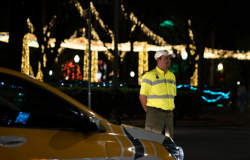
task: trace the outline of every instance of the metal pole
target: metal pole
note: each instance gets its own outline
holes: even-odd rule
[[[186,63],[186,59],[184,59],[183,70],[183,85],[187,84],[186,83],[185,79],[185,75],[186,69],[185,71]]]
[[[211,61],[210,68],[210,76],[209,79],[210,77],[209,81],[209,85],[212,86],[214,85],[214,59],[209,60]],[[212,54],[214,54],[214,29],[212,32],[211,38],[211,42]]]
[[[91,109],[91,9],[89,9],[89,13],[87,14],[89,14],[88,25],[88,34],[89,50],[89,67],[88,82],[88,108]]]
[[[114,20],[114,53],[113,70],[113,88],[115,91],[118,87],[117,77],[118,65],[118,29],[119,7],[119,0],[115,0],[115,10],[114,15],[115,13]]]

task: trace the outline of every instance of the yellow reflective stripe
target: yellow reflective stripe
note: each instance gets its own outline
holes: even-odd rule
[[[157,80],[152,83],[152,86],[162,83],[171,83],[175,85],[176,85],[176,82],[171,80],[164,79],[162,80]]]
[[[166,79],[162,79],[164,80],[157,80],[152,83],[152,86],[162,83],[166,83]]]
[[[147,99],[167,99],[165,98],[170,99],[174,99],[174,95],[159,95],[161,96],[155,95],[149,95],[148,94]]]
[[[175,85],[176,85],[176,82],[171,80],[166,80],[166,83],[171,83]]]
[[[143,79],[142,82],[143,84],[143,82],[148,84],[152,86],[152,81],[148,79]]]

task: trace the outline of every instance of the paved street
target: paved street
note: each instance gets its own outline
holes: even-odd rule
[[[214,106],[203,106],[201,109],[201,115],[199,120],[178,120],[175,127],[174,132],[174,140],[177,145],[181,146],[184,150],[185,160],[250,160],[250,107],[246,107],[244,113],[239,113],[239,108],[237,107],[236,111],[232,111],[230,107],[225,107],[221,108]],[[123,124],[128,124],[137,126],[143,128],[145,123],[144,117],[139,119],[125,120]]]
[[[176,143],[184,149],[185,160],[250,160],[250,146],[249,148],[250,140],[250,127],[239,127],[221,126],[216,127],[175,127],[175,135],[174,139]]]

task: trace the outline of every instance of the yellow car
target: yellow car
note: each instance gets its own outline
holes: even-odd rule
[[[3,68],[0,68],[0,156],[2,160],[94,160],[161,160],[183,160],[183,151],[181,147],[176,146],[172,139],[156,133],[132,126],[112,124],[104,118],[77,101],[65,94],[45,83],[39,81],[33,78],[15,71]]]

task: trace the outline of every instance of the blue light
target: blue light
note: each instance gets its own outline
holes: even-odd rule
[[[121,87],[124,85],[120,84]]]
[[[215,102],[222,98],[223,99],[229,99],[230,92],[226,93],[220,92],[214,92],[209,90],[205,90],[202,92],[207,93],[214,95],[220,95],[215,99],[207,99],[206,97],[202,96],[203,99],[208,102]]]
[[[62,80],[59,81],[62,82]]]
[[[72,87],[72,84],[69,85]]]
[[[189,88],[192,90],[196,90],[198,89],[192,86]]]
[[[13,120],[9,119],[8,121],[8,125],[10,125],[11,121]]]
[[[4,82],[1,82],[1,85],[4,85]]]
[[[93,86],[93,84],[90,85]]]
[[[28,119],[30,115],[30,113],[27,113],[20,111],[16,119],[15,123],[20,123],[25,124]]]
[[[105,84],[105,82],[102,83]]]
[[[180,85],[176,86],[176,88],[181,88],[182,86],[183,85]]]
[[[100,87],[100,85],[97,85],[97,87]]]
[[[80,84],[82,84],[82,81],[80,81]]]
[[[208,90],[203,90],[204,93],[207,93],[213,95],[218,95],[218,97],[214,99],[208,99],[204,96],[202,96],[202,99],[207,102],[212,103],[210,102],[215,102],[221,99],[229,99],[230,92],[226,93],[220,92],[216,92]],[[197,90],[197,88],[192,86],[188,85],[184,85],[185,86],[184,87],[188,87],[190,86],[190,89],[193,90]],[[177,89],[181,88],[184,86],[182,85],[180,85],[176,86]],[[207,85],[204,85],[204,87],[207,87]]]
[[[164,22],[159,25],[162,27],[170,27],[170,28],[174,26],[174,23],[170,20],[165,20]]]
[[[112,86],[112,84],[108,85],[111,86]]]

